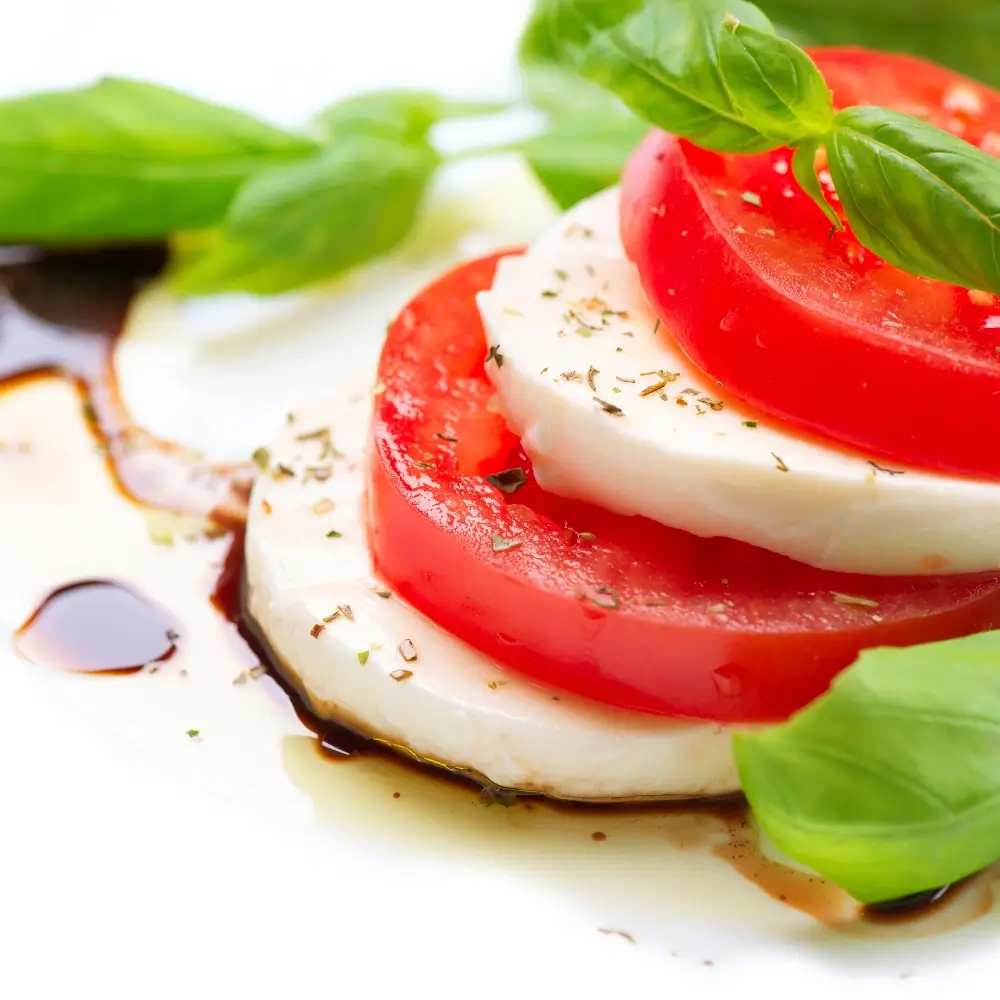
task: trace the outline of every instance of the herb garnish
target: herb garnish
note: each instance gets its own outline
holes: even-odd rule
[[[786,473],[790,471],[788,466],[785,463],[782,458],[775,453],[772,452],[771,455],[776,461],[776,467],[779,471],[786,472]]]
[[[265,447],[261,447],[253,451],[252,460],[261,473],[266,473],[269,467],[271,458],[270,451]]]
[[[504,359],[499,349],[498,345],[491,345],[485,359],[484,364],[487,364],[493,360],[498,368],[502,367]]]
[[[339,539],[343,537],[343,534],[339,531],[335,530],[331,530],[326,533],[326,537],[332,539]]]
[[[877,472],[887,473],[890,476],[904,475],[906,470],[897,470],[883,467],[871,460],[866,463],[873,468]]]
[[[333,468],[329,465],[323,466],[310,466],[305,468],[303,474],[303,485],[313,481],[320,483],[326,482],[333,475]]]
[[[495,553],[503,552],[518,548],[524,543],[519,539],[510,539],[506,538],[496,533],[492,533],[492,548]]]
[[[362,665],[366,665],[369,659],[370,651],[366,650],[363,650],[356,653],[358,661]]]
[[[633,944],[636,944],[635,939],[631,933],[622,930],[602,927],[603,928],[598,928],[598,932],[607,936],[616,936],[621,937]]]
[[[619,407],[603,400],[598,397],[594,396],[593,401],[597,403],[603,411],[612,416],[618,417],[624,415],[624,411]]]
[[[836,603],[848,605],[852,605],[874,609],[879,607],[879,602],[868,598],[830,591],[831,596],[833,597]]]
[[[620,605],[620,598],[618,593],[607,587],[597,587],[593,594],[584,594],[583,596],[591,603],[600,608],[607,610],[611,610],[618,609]]]
[[[332,440],[332,430],[328,426],[313,431],[297,435],[295,440],[299,442],[317,442],[321,444],[321,452],[319,456],[319,460],[344,458],[345,456],[334,447]]]
[[[520,467],[515,467],[501,472],[487,475],[484,480],[505,494],[513,494],[529,480],[524,469]]]

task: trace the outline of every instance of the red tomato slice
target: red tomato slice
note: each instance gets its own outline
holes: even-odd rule
[[[492,284],[496,256],[461,266],[422,291],[391,326],[379,365],[382,389],[376,398],[369,486],[370,534],[375,570],[401,596],[452,633],[526,676],[607,703],[659,714],[728,721],[781,719],[822,693],[833,676],[867,646],[911,644],[989,629],[1000,622],[1000,576],[879,578],[824,572],[732,540],[699,538],[642,518],[622,516],[546,493],[534,482],[528,461],[492,403],[495,393],[484,372],[485,338],[473,296]],[[528,482],[513,493],[502,493],[483,477],[513,467],[524,468]]]
[[[735,394],[760,410],[866,452],[918,467],[983,478],[1000,478],[1000,450],[992,445],[992,431],[1000,425],[1000,305],[993,296],[907,275],[866,251],[849,232],[831,233],[831,223],[791,177],[789,150],[750,157],[710,154],[658,131],[651,133],[628,164],[623,178],[622,233],[628,255],[637,263],[648,298],[694,361]],[[911,57],[833,48],[812,53],[841,106],[860,103],[878,104],[926,118],[993,153],[1000,153],[1000,94],[955,73]]]

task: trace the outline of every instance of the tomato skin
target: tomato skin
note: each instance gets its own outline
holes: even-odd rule
[[[700,538],[638,517],[626,517],[540,490],[519,444],[490,403],[495,393],[484,372],[485,339],[473,295],[491,285],[496,256],[459,267],[421,292],[391,325],[380,363],[369,474],[369,535],[375,572],[400,596],[448,631],[525,676],[602,702],[655,714],[730,722],[780,720],[816,697],[867,646],[909,644],[970,633],[1000,625],[1000,576],[871,578],[821,571],[732,540]],[[505,496],[482,476],[515,466],[526,468],[528,483]],[[835,594],[861,594],[878,601],[878,609],[839,601]],[[517,548],[495,552],[493,534],[521,543]]]
[[[1000,306],[994,298],[900,272],[861,247],[851,233],[832,233],[828,220],[792,180],[789,150],[752,157],[719,156],[654,130],[631,158],[623,177],[621,230],[627,253],[638,266],[647,297],[694,362],[746,403],[813,433],[891,462],[980,479],[1000,479],[1000,451],[988,445],[989,430],[1000,425]],[[842,105],[863,99],[918,112],[990,149],[1000,149],[1000,94],[971,82],[981,106],[976,116],[947,112],[948,95],[961,95],[967,82],[957,74],[909,57],[835,49],[812,53]],[[744,200],[743,191],[762,199],[761,206]]]

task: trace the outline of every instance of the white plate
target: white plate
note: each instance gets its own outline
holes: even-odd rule
[[[716,996],[727,990],[766,989],[770,995],[919,996],[946,988],[974,995],[1000,973],[995,914],[941,938],[884,942],[841,937],[771,900],[705,853],[672,848],[654,822],[483,808],[468,794],[372,762],[323,763],[272,681],[232,686],[235,639],[203,600],[221,546],[149,547],[145,522],[109,488],[64,387],[52,382],[0,398],[0,439],[41,399],[58,425],[65,463],[61,491],[0,471],[0,629],[12,630],[43,592],[74,577],[118,574],[173,608],[199,639],[161,673],[127,678],[84,678],[32,668],[0,647],[0,996],[27,1000],[93,990],[105,997],[388,995],[434,991],[437,996]],[[182,0],[160,7],[106,0],[33,2],[5,12],[0,92],[82,82],[105,71],[167,81],[293,123],[349,90],[388,84],[434,86],[456,94],[489,96],[513,90],[512,51],[528,2],[486,0],[289,1],[257,11],[248,3]],[[551,211],[515,162],[498,161],[448,175],[434,196],[444,212],[403,255],[318,296],[269,302],[258,329],[247,334],[247,304],[238,300],[182,312],[153,295],[144,302],[119,358],[124,391],[137,418],[155,431],[222,457],[243,457],[266,438],[288,408],[342,374],[371,365],[385,321],[411,292],[455,256],[531,237]],[[636,943],[597,930],[627,930]]]

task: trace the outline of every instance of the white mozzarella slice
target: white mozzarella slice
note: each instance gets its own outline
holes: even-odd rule
[[[394,597],[384,598],[370,571],[363,506],[363,456],[369,424],[370,395],[339,393],[297,413],[268,451],[270,472],[260,475],[252,493],[246,540],[248,610],[263,631],[291,680],[319,716],[340,721],[427,759],[479,773],[500,786],[583,800],[714,795],[738,790],[728,730],[711,724],[689,724],[608,708],[531,683],[507,671]],[[332,459],[324,438],[328,428],[340,456]]]
[[[1000,568],[1000,485],[920,472],[819,442],[746,408],[690,362],[648,306],[634,267],[625,257],[617,237],[617,189],[599,195],[568,213],[525,254],[501,262],[493,289],[478,297],[489,344],[501,354],[502,365],[487,364],[508,423],[522,439],[540,485],[555,493],[592,502],[622,514],[639,514],[698,535],[732,537],[825,569],[883,575],[975,572]]]

